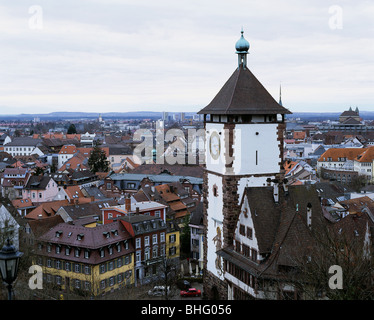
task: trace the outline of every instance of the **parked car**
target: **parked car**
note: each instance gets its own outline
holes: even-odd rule
[[[148,291],[148,295],[153,296],[164,296],[165,294],[165,286],[154,286],[154,288],[153,288]],[[168,295],[170,291],[170,289],[169,285],[166,290]]]
[[[185,290],[192,287],[189,281],[181,279],[180,278],[177,282],[177,287],[181,290]]]
[[[180,291],[180,295],[183,297],[194,297],[201,296],[201,290],[194,288],[188,288],[188,289]]]

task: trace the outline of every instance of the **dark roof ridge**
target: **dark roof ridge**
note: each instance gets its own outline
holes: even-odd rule
[[[240,67],[238,67],[234,72],[232,76],[235,74],[237,74],[235,84],[235,90],[233,90],[230,100],[230,101],[225,111],[227,113],[232,104],[234,96],[235,96],[236,90],[237,85],[240,73]]]

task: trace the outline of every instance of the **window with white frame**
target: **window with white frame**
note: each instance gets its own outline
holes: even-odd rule
[[[157,234],[153,234],[152,237],[152,244],[157,244]]]
[[[75,264],[74,269],[74,270],[76,273],[80,273],[80,264]]]
[[[145,247],[150,245],[150,240],[149,242],[150,238],[149,236],[145,236],[144,239],[144,245]]]
[[[149,260],[150,258],[150,252],[149,248],[147,248],[144,253],[144,260]]]
[[[141,260],[141,251],[137,251],[136,254],[136,262],[140,262]]]
[[[70,262],[65,262],[65,271],[71,271],[71,266]]]
[[[84,267],[84,273],[87,275],[91,274],[90,273],[90,266],[86,265]]]
[[[157,258],[158,254],[158,247],[156,246],[157,247],[153,247],[152,252],[152,258]]]
[[[141,248],[141,238],[136,238],[136,246],[135,247],[136,249]]]
[[[100,287],[102,290],[105,289],[105,280],[102,280],[100,283]]]
[[[176,235],[175,234],[171,234],[170,236],[169,234],[169,242],[172,243],[176,242]]]

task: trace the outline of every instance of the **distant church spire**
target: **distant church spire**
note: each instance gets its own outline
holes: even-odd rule
[[[284,105],[282,105],[281,92],[281,84],[280,86],[279,99],[279,105],[282,106]]]

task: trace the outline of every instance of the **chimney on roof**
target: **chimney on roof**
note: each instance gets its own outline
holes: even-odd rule
[[[311,229],[312,223],[312,207],[311,203],[308,203],[307,206],[307,225],[309,228],[310,229]]]
[[[131,210],[131,200],[130,195],[127,195],[125,199],[125,210],[128,212],[132,211]]]
[[[274,183],[273,186],[273,195],[275,203],[279,203],[279,183],[277,179],[274,179],[273,182]]]
[[[287,194],[288,196],[288,184],[287,186],[288,180],[285,178],[283,181],[283,189],[286,197]]]
[[[136,207],[136,213],[138,216],[139,212],[139,207]]]
[[[267,180],[267,186],[271,186],[271,178],[267,178],[266,182]]]

